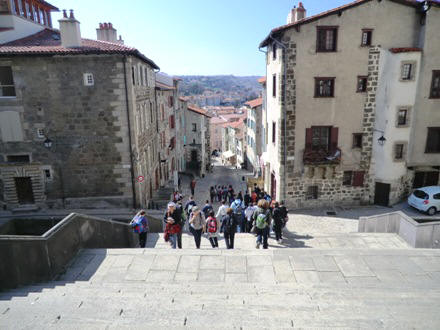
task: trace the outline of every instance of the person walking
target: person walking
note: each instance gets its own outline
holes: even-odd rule
[[[182,202],[180,199],[176,204],[176,212],[178,212],[180,216],[181,222],[180,227],[180,231],[176,234],[177,236],[177,247],[180,249],[182,249],[182,234],[185,224],[186,220],[186,216],[183,207]]]
[[[285,205],[283,200],[282,202],[281,200],[280,205],[280,209],[282,214],[283,222],[283,228],[285,227],[287,222],[288,222],[288,210]]]
[[[275,234],[277,242],[280,243],[282,242],[282,230],[284,222],[283,214],[280,208],[279,202],[275,202],[274,207],[272,212],[273,222],[273,227]]]
[[[210,242],[213,248],[218,248],[218,238],[220,230],[220,226],[221,226],[219,219],[214,217],[214,210],[210,210],[208,216],[206,220],[206,231]]]
[[[205,227],[205,220],[202,214],[202,213],[197,206],[193,206],[191,212],[189,223],[190,227],[190,231],[194,237],[195,244],[197,249],[200,249],[201,240],[202,232],[204,231]]]
[[[255,222],[257,238],[256,243],[256,248],[259,249],[261,244],[263,244],[263,249],[268,249],[268,234],[270,226],[270,222],[271,218],[269,207],[269,202],[263,199],[258,201],[258,207],[255,211],[253,215],[254,222]]]
[[[194,206],[196,206],[196,202],[194,200],[194,196],[191,195],[185,205],[184,210],[186,212],[187,218],[188,219],[191,212],[191,208]]]
[[[239,232],[244,232],[244,215],[243,217],[244,208],[245,208],[243,203],[241,199],[239,197],[232,202],[230,206],[233,210],[234,218],[235,216],[235,221],[239,228]]]
[[[166,242],[170,242],[172,248],[176,250],[177,242],[177,235],[181,230],[181,217],[180,213],[176,210],[176,205],[173,201],[167,204],[167,209],[164,216],[165,229],[164,232],[164,238]]]
[[[250,205],[251,201],[251,196],[250,196],[248,191],[247,190],[244,196],[244,203],[246,208]]]
[[[213,208],[211,204],[210,205],[209,200],[206,200],[205,206],[202,208],[202,212],[205,218],[205,220],[212,209],[213,211]]]
[[[139,236],[139,247],[141,248],[145,248],[146,243],[147,239],[147,233],[149,229],[149,226],[148,221],[146,217],[146,213],[144,210],[140,210],[134,217],[131,221],[130,224],[132,227],[135,234],[136,232]]]
[[[228,205],[227,207],[226,202],[225,200],[222,200],[222,204],[219,208],[217,212],[216,217],[218,219],[223,219],[221,218],[227,214]]]
[[[222,192],[223,186],[222,188],[219,184],[217,187],[217,192],[218,202],[221,202],[222,198]]]
[[[191,195],[194,195],[195,193],[196,180],[195,179],[191,179],[193,180],[190,182]]]
[[[221,220],[221,232],[223,232],[226,245],[227,249],[233,249],[234,247],[234,239],[237,225],[235,221],[235,217],[233,216],[233,212],[232,208],[228,208],[227,211],[226,215],[223,216]]]
[[[228,194],[228,190],[226,186],[223,186],[222,195],[223,200],[227,200]]]
[[[253,220],[253,214],[256,209],[256,203],[250,203],[248,207],[245,210],[245,217],[247,221],[246,226],[246,232],[251,232]]]
[[[216,192],[215,187],[211,186],[210,189],[210,198],[211,204],[214,203],[215,195],[216,197]]]

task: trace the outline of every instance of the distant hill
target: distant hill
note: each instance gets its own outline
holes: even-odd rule
[[[180,85],[180,91],[182,96],[193,96],[218,95],[221,100],[221,104],[239,104],[245,101],[258,97],[262,89],[257,80],[261,77],[259,76],[236,76],[230,75],[208,76],[195,76],[178,76],[182,81]]]

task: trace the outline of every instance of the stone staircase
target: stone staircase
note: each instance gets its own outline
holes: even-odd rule
[[[174,189],[170,186],[164,186],[166,187],[162,187],[157,190],[153,191],[153,196],[154,204],[157,209],[164,210],[171,199]],[[171,184],[172,183],[168,184],[171,185]]]
[[[248,329],[334,328],[355,329],[438,329],[440,325],[438,302],[440,298],[440,250],[411,249],[404,245],[387,248],[291,248],[270,242],[271,248],[267,250],[251,248],[254,236],[246,234],[238,234],[235,250],[212,249],[205,238],[201,249],[192,249],[192,237],[183,235],[184,250],[171,250],[158,234],[155,244],[152,234],[148,243],[157,248],[135,249],[85,249],[77,256],[65,273],[53,282],[20,288],[0,294],[0,329],[46,329],[50,328],[77,329],[164,329],[209,328]],[[373,236],[356,236],[378,244],[381,240]],[[341,236],[343,242],[347,237]]]

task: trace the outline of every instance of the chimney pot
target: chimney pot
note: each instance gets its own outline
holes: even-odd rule
[[[65,9],[63,11],[63,18],[67,18],[67,13]]]
[[[99,28],[102,29],[103,28],[103,24],[101,23],[99,23]]]
[[[112,29],[112,23],[109,22],[108,24],[110,29]]]
[[[75,19],[73,9],[70,9],[70,17],[68,18],[72,19]]]
[[[63,47],[70,48],[81,47],[82,43],[80,29],[80,23],[75,19],[73,11],[74,10],[70,10],[70,18],[68,18],[66,10],[63,10],[63,18],[59,20],[60,26],[61,44]]]

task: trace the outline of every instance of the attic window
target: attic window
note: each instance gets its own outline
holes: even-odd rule
[[[93,86],[94,84],[94,78],[92,73],[84,73],[83,77],[84,81],[84,85],[87,86]]]

